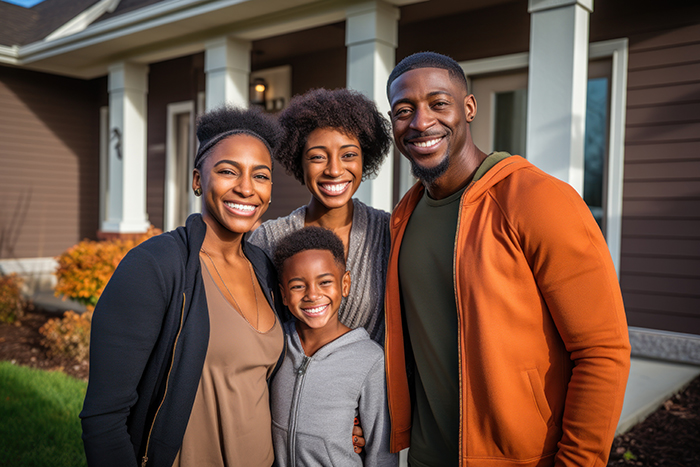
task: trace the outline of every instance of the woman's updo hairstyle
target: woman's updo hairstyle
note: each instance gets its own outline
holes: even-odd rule
[[[280,113],[279,121],[285,132],[275,158],[292,175],[304,185],[302,162],[303,151],[309,134],[319,128],[333,129],[358,139],[362,151],[363,165],[363,180],[374,176],[379,170],[391,146],[390,125],[380,114],[374,102],[359,92],[343,89],[330,90],[319,88],[293,98],[288,107]]]
[[[217,143],[229,136],[237,134],[245,134],[255,137],[264,143],[271,155],[273,156],[279,144],[282,133],[281,127],[271,116],[255,108],[245,109],[225,105],[206,112],[197,119],[197,135],[199,146],[194,162],[194,167],[200,169],[204,160]]]

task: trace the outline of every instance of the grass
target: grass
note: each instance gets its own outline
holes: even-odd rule
[[[70,377],[60,372],[39,370],[15,365],[8,362],[0,362],[0,466],[45,467],[78,467],[86,465],[81,436],[81,429],[78,415],[81,409],[87,383]]]

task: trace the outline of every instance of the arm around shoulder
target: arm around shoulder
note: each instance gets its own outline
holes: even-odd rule
[[[359,403],[359,412],[360,424],[363,430],[365,439],[364,464],[370,466],[394,467],[398,465],[399,458],[397,453],[390,453],[390,421],[387,400],[384,359],[382,355],[374,364],[366,377],[361,391]]]

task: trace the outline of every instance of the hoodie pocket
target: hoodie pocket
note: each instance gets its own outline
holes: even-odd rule
[[[544,388],[537,369],[527,370],[527,374],[534,399],[539,412],[542,419],[547,426],[547,427],[551,427],[553,423],[552,412],[545,395]]]

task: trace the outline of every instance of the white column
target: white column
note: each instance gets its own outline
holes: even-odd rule
[[[529,0],[529,11],[531,15],[531,29],[529,63],[527,153],[528,159],[543,170],[571,184],[579,193],[583,192],[585,124],[587,89],[589,16],[593,9],[593,0]]]
[[[205,52],[206,94],[206,111],[226,103],[236,106],[247,108],[249,104],[249,83],[251,42],[222,37],[205,43]]]
[[[108,233],[136,233],[145,232],[150,224],[146,210],[146,152],[148,67],[143,65],[123,62],[109,66],[109,121],[110,125],[109,136],[109,202],[107,218],[102,224],[101,231]]]
[[[361,92],[376,102],[380,112],[385,118],[389,109],[389,104],[385,92],[387,79],[395,64],[395,52],[398,42],[398,29],[399,9],[380,1],[372,1],[355,5],[346,10],[347,87]],[[392,209],[394,158],[391,150],[375,180],[367,180],[360,187],[356,196],[368,205],[388,211]]]

